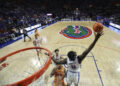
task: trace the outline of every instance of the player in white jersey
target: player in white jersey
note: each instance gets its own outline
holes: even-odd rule
[[[55,49],[53,56],[54,60],[59,61],[63,58],[62,57],[59,53],[59,49]]]
[[[40,47],[42,43],[42,38],[41,40],[40,36],[35,35],[35,41],[34,39],[33,43],[35,46],[36,47]],[[38,58],[41,51],[40,49],[36,49],[37,53]],[[39,59],[40,59],[40,58],[39,57]]]
[[[80,63],[78,61],[78,57],[76,57],[74,61],[73,61],[68,58],[67,59],[67,82],[68,86],[69,86],[73,83],[72,82],[76,85],[74,86],[78,86],[80,75]]]
[[[59,53],[59,49],[55,49],[53,54],[52,55],[52,59],[53,59],[58,62],[62,60],[63,58]],[[46,52],[45,55],[49,56],[48,52],[47,54]]]
[[[52,58],[53,61],[57,64],[67,64],[68,68],[67,66],[67,86],[69,86],[73,83],[76,85],[74,86],[78,86],[79,79],[80,77],[79,78],[80,72],[79,74],[80,70],[80,64],[81,64],[83,60],[87,55],[93,48],[98,40],[101,36],[102,35],[104,34],[101,32],[96,34],[95,32],[95,38],[91,45],[90,44],[89,48],[84,51],[81,55],[76,55],[78,54],[74,51],[72,51],[68,52],[67,56],[69,57],[65,59],[60,61],[57,61]]]

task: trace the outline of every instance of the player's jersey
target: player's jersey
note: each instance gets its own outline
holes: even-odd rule
[[[62,66],[60,70],[58,69],[56,70],[55,75],[55,81],[54,86],[66,86],[64,82],[64,79],[62,77],[66,74],[64,72],[65,70],[66,69]]]
[[[35,38],[35,42],[37,47],[41,46],[41,38],[39,36],[36,40]]]
[[[60,60],[61,55],[58,55],[58,56],[55,54],[53,54],[55,60],[61,61]]]
[[[73,72],[80,72],[80,65],[78,61],[78,60],[77,56],[76,59],[74,61],[70,61],[68,57],[67,60],[67,70]]]
[[[57,69],[55,74],[56,78],[58,76],[64,76],[65,75],[64,70],[65,72],[65,68],[62,66],[60,70],[58,69]]]

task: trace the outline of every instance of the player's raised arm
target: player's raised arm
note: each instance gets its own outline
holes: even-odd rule
[[[90,45],[88,49],[85,50],[82,54],[83,55],[78,56],[79,62],[80,64],[87,55],[93,48],[100,37],[101,36],[103,35],[103,32],[98,33],[96,34],[95,32],[95,38],[91,45]]]
[[[66,58],[62,60],[58,61],[54,59],[54,56],[52,56],[52,59],[55,64],[67,64],[67,58]],[[46,52],[45,55],[49,56],[48,52],[47,54]]]

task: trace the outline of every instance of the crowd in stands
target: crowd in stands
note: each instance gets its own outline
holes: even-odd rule
[[[53,14],[51,18],[54,20],[59,20],[63,18],[70,18],[82,20],[88,18],[89,18],[92,20],[101,20],[106,22],[104,23],[108,23],[108,21],[110,21],[120,24],[120,10],[119,12],[120,6],[120,2],[119,4],[114,2],[114,3],[107,0],[101,1],[103,0],[97,1],[99,0],[93,0],[93,2],[90,1],[92,0],[78,0],[76,1],[72,0],[63,0],[65,1],[59,0],[21,0],[3,0],[5,1],[0,1],[0,38],[1,36],[0,40],[6,36],[10,38],[10,40],[15,37],[19,36],[21,33],[20,34],[20,29],[21,29],[37,24],[41,23],[42,25],[50,23],[49,22],[50,16],[49,18],[46,14],[48,13],[52,13]],[[77,1],[80,2],[78,4]]]
[[[10,40],[14,39],[16,37],[21,35],[20,30],[21,29],[35,25],[41,23],[42,25],[47,24],[47,21],[48,19],[44,11],[43,13],[40,9],[39,11],[39,8],[33,8],[28,6],[28,7],[18,3],[17,5],[17,3],[13,1],[14,2],[10,1],[9,2],[7,1],[3,1],[5,2],[1,2],[0,5],[0,43],[3,43]]]

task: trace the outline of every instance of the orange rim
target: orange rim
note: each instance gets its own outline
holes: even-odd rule
[[[22,80],[12,84],[4,85],[7,86],[26,86],[30,84],[34,81],[38,79],[38,78],[44,74],[44,73],[48,68],[50,66],[52,54],[51,53],[48,49],[40,47],[29,47],[31,48],[26,48],[18,50],[7,55],[1,58],[0,57],[0,61],[1,63],[7,59],[8,57],[18,53],[21,52],[28,50],[35,49],[41,49],[46,50],[49,54],[49,58],[45,65],[43,66],[45,67],[43,67],[38,71],[32,75]]]

